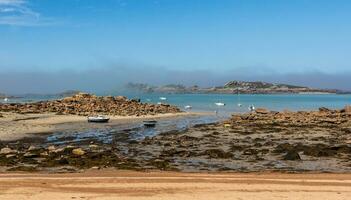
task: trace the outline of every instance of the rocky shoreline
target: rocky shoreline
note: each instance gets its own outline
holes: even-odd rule
[[[91,94],[84,93],[80,93],[71,97],[67,97],[62,99],[50,101],[45,101],[30,103],[23,103],[25,104],[18,103],[0,104],[0,112],[13,112],[22,114],[39,113],[53,113],[65,115],[80,115],[85,116],[97,114],[102,114],[114,116],[135,116],[152,115],[170,113],[177,113],[182,112],[177,107],[166,104],[156,105],[152,104],[142,103],[137,100],[130,100],[125,97],[121,96],[114,97],[110,96],[99,97]]]
[[[125,86],[129,91],[134,91],[148,93],[158,93],[191,94],[254,94],[350,94],[350,92],[336,89],[324,89],[312,88],[304,86],[299,86],[287,84],[273,83],[258,81],[251,82],[249,81],[230,81],[222,86],[208,87],[200,87],[196,85],[192,86],[188,86],[177,84],[171,84],[160,86],[154,86],[146,84],[140,83],[130,83]]]
[[[351,172],[351,108],[348,106],[340,110],[330,110],[326,108],[321,108],[317,111],[283,112],[276,112],[258,108],[255,112],[243,114],[236,114],[226,121],[218,123],[193,126],[181,131],[164,132],[155,136],[138,139],[132,137],[134,130],[128,129],[111,134],[110,142],[103,142],[94,137],[83,140],[77,140],[72,136],[49,141],[44,137],[35,137],[9,142],[0,142],[0,164],[3,170],[14,171],[34,171],[67,172],[86,170],[91,168],[98,169],[107,168],[141,170],[149,170],[156,169],[160,170],[191,171],[224,171],[247,172],[257,171],[316,172],[330,172],[347,173]]]

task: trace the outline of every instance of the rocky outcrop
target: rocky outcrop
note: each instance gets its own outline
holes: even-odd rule
[[[108,96],[99,97],[91,94],[83,93],[79,93],[79,94],[61,99],[60,100],[46,101],[31,103],[19,104],[21,103],[13,104],[0,104],[0,111],[6,112],[27,113],[40,113],[53,112],[59,114],[66,114],[81,115],[85,116],[95,114],[117,115],[120,116],[131,116],[152,115],[166,113],[176,113],[181,111],[178,108],[167,104],[157,105],[151,104],[141,103],[137,100],[129,100],[125,97],[119,96],[118,97]]]
[[[317,111],[300,111],[296,112],[286,111],[280,112],[270,111],[266,109],[260,108],[254,112],[245,114],[238,114],[232,115],[232,118],[226,123],[230,123],[233,125],[237,124],[250,125],[254,124],[257,125],[295,126],[347,126],[351,124],[351,117],[350,106],[346,106],[344,109],[338,110],[332,110],[325,108],[321,108]]]
[[[149,93],[191,93],[189,94],[195,93],[208,94],[206,93],[217,94],[234,94],[238,93],[243,94],[272,94],[311,93],[333,93],[331,94],[340,93],[351,93],[335,89],[321,89],[285,84],[278,84],[259,81],[252,82],[246,81],[228,81],[224,86],[210,87],[202,88],[196,85],[188,87],[183,85],[175,84],[171,84],[160,86],[152,86],[147,84],[135,83],[130,83],[126,85],[126,89],[133,91]]]
[[[307,87],[297,86],[293,85],[283,84],[276,84],[265,82],[257,81],[253,82],[243,81],[230,81],[223,86],[227,88],[244,89],[252,90],[255,89],[267,89],[265,88],[272,89],[280,88],[293,89],[298,89],[296,88],[305,89],[310,89]]]

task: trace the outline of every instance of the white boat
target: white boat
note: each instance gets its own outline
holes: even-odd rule
[[[188,105],[187,104],[184,108],[188,110],[192,109],[192,106]]]
[[[252,105],[248,107],[249,111],[255,111],[255,109],[254,105]]]
[[[4,98],[4,102],[8,102],[10,100],[8,98]]]
[[[238,107],[242,107],[242,103],[241,105],[240,101],[241,103],[240,99],[240,95],[239,90],[237,90],[237,94],[238,104],[237,105]]]
[[[160,97],[159,99],[163,101],[167,100],[167,98],[165,97]]]
[[[215,102],[215,105],[220,106],[225,106],[226,104],[221,102],[217,102],[216,104]]]
[[[104,116],[99,115],[97,116],[89,116],[88,118],[88,122],[101,123],[107,123],[109,120],[109,118]]]

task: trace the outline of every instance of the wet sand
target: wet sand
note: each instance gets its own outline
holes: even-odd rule
[[[0,113],[4,117],[0,117],[0,140],[5,141],[20,139],[27,136],[32,136],[33,134],[48,133],[56,132],[61,131],[68,131],[72,132],[77,131],[83,131],[91,129],[108,128],[117,125],[125,123],[130,123],[144,120],[149,119],[155,119],[174,118],[178,117],[189,116],[204,115],[204,113],[187,112],[177,113],[162,114],[141,116],[110,116],[109,115],[110,119],[109,123],[103,124],[87,123],[87,119],[85,116],[69,115],[57,115],[53,113],[37,114],[27,114],[5,113]]]
[[[293,174],[271,173],[251,173],[247,174],[237,173],[188,173],[166,172],[142,172],[120,171],[111,170],[113,171],[90,171],[79,174],[0,174],[0,196],[1,200],[24,199],[28,200],[47,199],[55,200],[76,199],[103,200],[122,199],[181,199],[185,200],[189,199],[239,199],[251,200],[304,199],[314,200],[329,199],[349,199],[351,192],[351,174]]]

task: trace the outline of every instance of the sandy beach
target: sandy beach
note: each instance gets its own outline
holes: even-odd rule
[[[183,200],[192,199],[234,199],[265,200],[292,199],[296,200],[301,199],[317,200],[326,199],[349,199],[351,192],[351,174],[293,174],[271,173],[252,173],[248,174],[234,173],[188,173],[166,172],[144,172],[114,171],[90,171],[80,174],[0,174],[0,198],[3,200],[20,200],[24,199],[28,200],[47,199],[57,200],[74,199],[104,200],[119,199],[185,199]]]
[[[205,113],[186,112],[176,113],[171,113],[151,115],[139,116],[110,116],[109,115],[110,119],[109,123],[104,124],[88,123],[86,116],[70,115],[57,115],[54,113],[32,114],[20,114],[9,112],[2,112],[3,117],[0,117],[0,137],[2,141],[14,140],[22,138],[28,136],[33,136],[33,134],[42,134],[60,131],[71,131],[69,132],[82,131],[92,129],[96,129],[107,128],[113,126],[127,123],[131,123],[148,119],[159,119],[174,118],[188,116],[204,115]]]

